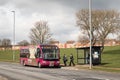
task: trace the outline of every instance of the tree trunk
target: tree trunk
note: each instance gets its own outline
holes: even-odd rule
[[[106,41],[102,40],[102,44],[100,45],[102,45],[101,52],[102,54],[104,49],[104,44],[105,42]]]

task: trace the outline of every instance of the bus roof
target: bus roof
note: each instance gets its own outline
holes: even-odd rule
[[[53,46],[57,47],[57,45],[49,44],[40,44],[37,46]]]
[[[30,47],[26,46],[22,46],[22,47],[19,48],[21,49],[28,49]]]
[[[55,47],[59,47],[57,45],[47,44],[40,44],[36,46],[32,45],[28,46],[26,46],[21,47],[20,49],[26,49],[38,47],[43,47],[48,46]]]

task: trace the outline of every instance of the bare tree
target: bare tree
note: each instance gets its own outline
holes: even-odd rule
[[[28,46],[29,44],[30,43],[26,40],[23,40],[19,42],[18,41],[18,45],[23,46]]]
[[[12,47],[11,44],[11,40],[9,39],[3,39],[2,42],[2,47],[4,47],[6,51],[7,48],[11,48]]]
[[[120,35],[117,36],[117,41],[120,41]]]
[[[120,33],[117,37],[116,42],[117,40],[118,45],[120,45]]]
[[[120,22],[118,21],[120,18],[120,13],[114,10],[93,10],[92,13],[92,45],[95,45],[97,40],[101,41],[101,46],[103,47],[102,52],[104,48],[104,43],[106,38],[110,33],[114,34],[119,31],[120,31]],[[77,24],[80,29],[85,31],[86,32],[88,37],[90,38],[90,30],[88,18],[89,18],[88,11],[89,10],[81,10],[76,13],[77,19]]]
[[[88,44],[89,42],[89,38],[85,35],[81,35],[83,36],[79,35],[78,38],[78,42],[79,42],[84,45]]]
[[[43,44],[48,42],[51,38],[52,33],[51,35],[50,33],[50,29],[49,29],[47,21],[38,21],[38,23],[37,21],[32,29],[31,28],[30,34],[30,38],[33,43],[34,41],[34,44]]]
[[[2,40],[0,38],[0,46],[2,46]]]
[[[58,41],[53,38],[51,38],[48,43],[51,44],[59,43],[59,41]]]

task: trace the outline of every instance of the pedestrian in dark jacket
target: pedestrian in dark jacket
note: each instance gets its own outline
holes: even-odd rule
[[[75,66],[74,62],[74,58],[72,53],[71,52],[70,58],[70,62],[69,66],[71,66],[72,63],[74,67]]]
[[[68,62],[67,57],[64,53],[63,58],[64,66],[67,66],[67,60]]]

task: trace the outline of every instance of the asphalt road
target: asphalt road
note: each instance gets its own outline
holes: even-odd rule
[[[120,80],[120,74],[118,73],[102,72],[103,71],[96,72],[98,71],[85,70],[81,69],[81,70],[74,69],[74,67],[70,67],[54,68],[44,68],[38,69],[40,68],[27,66],[26,67],[16,63],[8,63],[0,62],[0,80]]]

